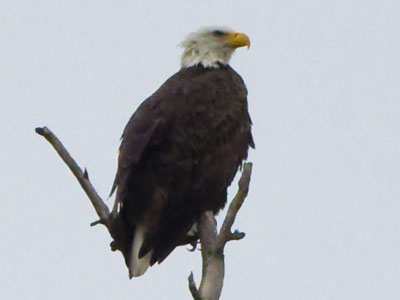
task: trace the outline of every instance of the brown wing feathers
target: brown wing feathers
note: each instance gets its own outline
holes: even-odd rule
[[[247,92],[241,77],[227,65],[218,69],[208,69],[200,66],[183,69],[172,77],[154,94],[141,105],[128,123],[124,131],[120,151],[118,169],[113,189],[117,188],[117,197],[121,204],[121,214],[130,237],[134,240],[135,228],[140,222],[145,228],[144,240],[139,253],[140,258],[151,252],[150,263],[161,262],[177,245],[181,244],[190,229],[203,211],[211,209],[217,212],[226,203],[226,190],[242,162],[247,156],[248,147],[254,145],[251,134],[251,123],[247,110]]]

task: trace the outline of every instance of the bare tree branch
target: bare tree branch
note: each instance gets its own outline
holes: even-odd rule
[[[229,207],[224,221],[220,231],[220,243],[224,243],[226,241],[231,240],[235,240],[240,239],[244,237],[244,235],[240,238],[235,238],[242,236],[233,234],[231,231],[232,226],[235,220],[237,214],[244,201],[247,196],[249,190],[250,178],[251,180],[252,164],[250,163],[245,163],[243,166],[242,176],[241,177],[238,184],[239,185],[239,189],[236,195],[232,201]]]
[[[59,155],[69,168],[77,179],[92,203],[100,219],[99,222],[104,224],[108,221],[110,213],[108,208],[100,197],[91,183],[88,177],[88,173],[86,169],[84,173],[76,162],[71,156],[58,138],[46,127],[38,128],[34,129],[38,134],[46,138],[47,141],[52,145]]]
[[[196,284],[194,280],[193,272],[192,271],[188,278],[189,288],[190,291],[194,300],[202,300],[198,288],[197,290]]]
[[[239,181],[239,190],[229,206],[227,213],[219,234],[218,235],[216,221],[212,211],[208,211],[202,215],[199,221],[199,232],[202,250],[202,257],[203,263],[202,274],[202,278],[199,290],[199,294],[193,294],[193,284],[197,291],[192,274],[189,278],[190,285],[189,285],[192,295],[195,300],[219,300],[222,289],[224,276],[224,248],[227,242],[233,240],[239,240],[244,238],[245,234],[238,231],[232,233],[231,229],[237,214],[248,193],[252,169],[252,163],[245,163],[243,167],[242,175]],[[200,295],[200,299],[196,298]]]
[[[110,246],[113,251],[120,250],[124,256],[126,264],[128,259],[127,245],[124,244],[125,236],[125,230],[118,215],[111,214],[109,209],[97,192],[90,181],[87,170],[83,171],[72,157],[58,138],[46,127],[39,127],[35,129],[35,132],[44,137],[53,147],[71,171],[78,181],[90,200],[100,220],[91,223],[91,226],[102,224],[106,226],[111,235],[114,240]]]

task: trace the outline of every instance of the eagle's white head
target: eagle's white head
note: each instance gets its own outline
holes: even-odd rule
[[[205,67],[214,68],[218,68],[219,64],[228,65],[232,55],[236,48],[245,46],[250,47],[250,41],[247,35],[235,32],[228,28],[224,27],[213,28],[209,27],[210,28],[203,28],[195,32],[188,35],[184,41],[180,44],[184,49],[181,60],[181,67],[185,68],[201,64]]]

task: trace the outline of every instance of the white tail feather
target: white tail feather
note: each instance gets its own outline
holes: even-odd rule
[[[132,247],[130,259],[130,265],[129,267],[130,277],[138,277],[144,274],[150,265],[151,255],[152,257],[152,251],[151,251],[141,258],[139,260],[139,252],[143,244],[145,235],[145,227],[139,224],[136,228],[134,235],[134,238],[132,242]]]

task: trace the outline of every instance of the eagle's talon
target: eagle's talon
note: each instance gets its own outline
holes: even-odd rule
[[[187,251],[194,252],[197,248],[198,250],[197,245],[201,243],[199,242],[201,241],[197,240],[190,243],[191,248],[186,250],[189,250]]]

